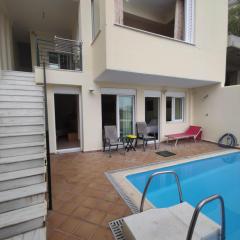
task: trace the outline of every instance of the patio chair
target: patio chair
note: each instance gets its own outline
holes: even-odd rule
[[[109,157],[111,157],[111,153],[112,147],[116,147],[117,152],[118,150],[120,145],[121,146],[124,148],[124,140],[123,138],[119,138],[117,132],[117,127],[115,126],[104,126],[104,130],[103,145],[103,151],[105,151],[107,147],[109,152]]]
[[[150,129],[147,125],[146,122],[138,122],[136,123],[137,135],[137,140],[139,139],[143,141],[143,149],[145,152],[146,146],[147,145],[149,141],[154,141],[155,151],[156,149],[156,136],[152,136],[148,135],[150,134]],[[136,144],[137,146],[137,142],[136,140]]]
[[[167,139],[167,143],[168,142],[171,140],[175,140],[175,146],[176,146],[179,140],[183,139],[187,139],[192,138],[194,141],[195,143],[197,140],[201,140],[202,130],[203,129],[199,126],[190,126],[186,131],[182,133],[172,134],[170,135],[166,135]]]

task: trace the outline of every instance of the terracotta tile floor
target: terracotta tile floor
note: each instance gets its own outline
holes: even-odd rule
[[[104,174],[106,171],[142,165],[153,162],[165,161],[168,159],[156,155],[153,149],[149,146],[144,153],[140,147],[136,152],[131,151],[125,154],[114,152],[111,159],[107,153],[98,152],[90,153],[72,153],[52,156],[52,177],[53,199],[53,211],[49,211],[47,220],[48,236],[48,240],[107,240],[113,239],[111,232],[108,227],[108,222],[130,214],[131,212],[107,179]],[[186,142],[182,142],[177,147],[161,144],[160,150],[169,150],[175,152],[176,156],[169,158],[174,159],[181,158],[221,150],[217,145],[205,142],[198,143]]]

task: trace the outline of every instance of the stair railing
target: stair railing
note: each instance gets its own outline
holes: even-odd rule
[[[193,235],[194,229],[199,215],[202,208],[207,204],[213,201],[218,200],[219,200],[220,204],[220,206],[221,212],[220,210],[221,216],[221,227],[220,240],[225,240],[225,211],[224,202],[223,198],[219,195],[213,195],[201,201],[196,207],[193,214],[190,224],[186,240],[191,240]]]
[[[140,210],[140,212],[143,212],[143,209],[146,196],[148,189],[153,178],[157,176],[162,175],[169,174],[174,175],[176,182],[178,190],[180,204],[181,203],[183,202],[182,192],[180,183],[178,175],[177,176],[176,172],[172,171],[161,171],[163,172],[158,172],[154,173],[150,176],[144,189],[141,201]]]
[[[37,66],[42,66],[43,68],[43,60],[45,63],[45,68],[59,69],[79,71],[82,71],[82,42],[77,41],[68,39],[62,38],[55,36],[52,40],[37,38],[36,42],[37,54]]]

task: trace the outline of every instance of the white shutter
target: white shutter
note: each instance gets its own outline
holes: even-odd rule
[[[167,91],[169,92],[166,92],[165,96],[168,97],[170,97],[183,98],[187,95],[183,92],[173,92]]]
[[[174,37],[175,39],[184,40],[184,17],[185,13],[184,6],[184,0],[176,0],[175,15],[174,33]]]
[[[195,15],[195,0],[185,0],[185,41],[190,43],[194,43],[194,39]]]
[[[161,95],[161,91],[146,90],[144,92],[144,96],[147,97],[159,97],[160,99]]]
[[[114,0],[115,14],[115,23],[119,24],[123,24],[123,0]]]

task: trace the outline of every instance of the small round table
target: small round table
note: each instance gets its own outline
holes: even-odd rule
[[[127,145],[126,145],[125,149],[128,153],[129,150],[133,150],[136,151],[136,150],[133,143],[135,142],[133,141],[137,139],[137,136],[135,135],[127,135],[126,137],[126,141]]]

